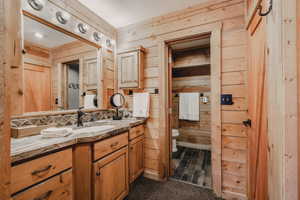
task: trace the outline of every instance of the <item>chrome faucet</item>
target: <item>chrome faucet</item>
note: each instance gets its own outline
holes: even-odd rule
[[[80,107],[77,112],[77,127],[82,127],[83,125],[82,118],[85,114],[81,109],[84,107]]]

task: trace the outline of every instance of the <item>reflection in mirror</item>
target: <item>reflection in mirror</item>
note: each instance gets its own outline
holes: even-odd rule
[[[113,117],[114,120],[121,120],[122,118],[123,117],[119,115],[119,110],[125,103],[125,97],[120,93],[116,93],[112,95],[110,99],[111,105],[116,108],[116,115],[114,116]]]
[[[100,73],[98,58],[98,49],[90,45],[38,22],[24,15],[24,47],[25,53],[23,58],[24,62],[24,112],[33,112],[57,110],[76,109],[80,107],[89,108],[97,108],[97,103],[98,89]]]

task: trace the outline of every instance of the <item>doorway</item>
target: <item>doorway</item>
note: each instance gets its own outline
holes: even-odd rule
[[[221,103],[220,105],[221,85],[221,36],[222,24],[216,23],[209,26],[204,26],[197,28],[193,31],[189,31],[179,32],[176,34],[165,36],[160,38],[159,49],[160,53],[160,88],[161,92],[160,99],[160,126],[161,131],[159,136],[161,141],[160,146],[162,151],[161,164],[164,173],[162,173],[162,179],[169,178],[172,174],[172,129],[171,125],[172,111],[172,66],[172,61],[169,59],[172,52],[171,44],[178,42],[191,41],[203,38],[209,38],[210,44],[210,76],[211,90],[210,101],[211,105],[210,109],[211,113],[211,166],[212,188],[217,196],[221,196],[222,187],[221,170]]]
[[[172,106],[172,112],[170,120],[171,135],[172,139],[171,160],[171,169],[170,171],[171,179],[210,189],[212,188],[211,148],[211,106],[210,101],[211,97],[210,62],[210,35],[204,37],[188,39],[169,43],[170,79],[169,78],[170,92],[170,103]]]
[[[67,74],[67,80],[66,84],[67,96],[67,109],[78,109],[79,107],[80,101],[79,103],[80,89],[80,85],[79,70],[80,72],[79,65],[79,61],[77,60],[67,63],[66,62]]]

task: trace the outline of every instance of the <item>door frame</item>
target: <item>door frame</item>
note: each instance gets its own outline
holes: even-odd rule
[[[160,36],[158,50],[159,50],[160,80],[159,89],[160,87],[160,126],[159,124],[160,133],[159,137],[160,143],[160,179],[166,180],[170,174],[170,169],[171,165],[170,161],[171,155],[170,149],[171,141],[171,129],[169,124],[170,116],[169,89],[169,79],[170,75],[169,71],[168,62],[169,53],[168,48],[168,43],[188,38],[196,38],[202,35],[210,35],[211,44],[211,114],[212,112],[211,121],[211,130],[212,134],[211,138],[212,142],[212,169],[213,189],[217,196],[221,196],[222,192],[221,159],[221,107],[220,103],[221,85],[221,68],[222,64],[221,59],[221,47],[222,23],[216,23],[197,27],[195,30],[189,31],[188,30],[175,32],[164,36]]]

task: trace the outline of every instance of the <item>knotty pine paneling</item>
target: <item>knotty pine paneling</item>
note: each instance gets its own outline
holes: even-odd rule
[[[244,0],[213,0],[183,10],[174,12],[145,21],[118,29],[118,49],[125,49],[134,47],[141,45],[146,48],[145,81],[145,89],[151,88],[159,86],[159,58],[158,45],[159,37],[181,31],[193,31],[193,28],[217,22],[223,22],[222,37],[222,93],[232,94],[236,105],[228,106],[222,106],[222,133],[224,141],[222,151],[222,188],[224,197],[242,199],[247,195],[247,147],[245,143],[247,140],[247,132],[241,122],[247,118],[247,48],[246,35],[244,20]],[[145,154],[148,155],[145,159],[146,164],[146,172],[153,174],[162,174],[159,167],[154,167],[153,158],[159,156],[159,142],[157,139],[160,133],[159,126],[159,118],[156,111],[152,113],[156,116],[150,116],[146,125]],[[150,105],[156,108],[159,114],[159,95],[151,95],[151,102],[154,96],[158,99]],[[156,156],[151,156],[153,149],[156,150]],[[234,166],[241,166],[242,170],[236,170]],[[150,156],[152,161],[147,161]]]

